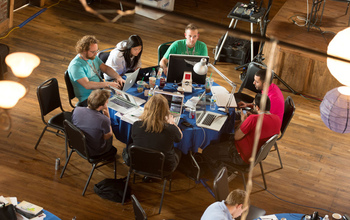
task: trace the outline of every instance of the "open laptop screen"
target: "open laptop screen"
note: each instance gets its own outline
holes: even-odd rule
[[[154,91],[154,95],[156,94],[160,94],[164,96],[167,99],[169,107],[170,113],[174,115],[181,115],[182,113],[182,108],[184,96],[185,95],[172,93],[171,92],[159,91],[155,90],[157,91]]]

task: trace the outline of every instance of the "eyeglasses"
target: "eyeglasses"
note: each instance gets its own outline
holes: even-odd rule
[[[99,50],[95,51],[87,51],[93,54],[96,54],[101,51]]]

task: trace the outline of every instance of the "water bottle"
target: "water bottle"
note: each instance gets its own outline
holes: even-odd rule
[[[153,89],[154,88],[150,88],[149,92],[148,93],[148,100],[152,97],[154,92]]]
[[[152,68],[152,70],[150,74],[150,77],[156,77],[156,73],[155,68]]]
[[[210,101],[210,110],[215,110],[216,108],[216,97],[213,95],[212,94]]]
[[[325,215],[323,219],[324,220],[329,220],[329,216],[327,215]]]
[[[159,67],[157,75],[157,77],[155,78],[160,79],[161,77],[163,72],[163,68]]]
[[[153,92],[154,95],[154,91],[157,91],[155,90],[159,91],[160,90],[158,85],[156,85]]]

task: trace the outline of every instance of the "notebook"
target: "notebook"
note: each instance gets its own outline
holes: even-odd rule
[[[183,104],[184,96],[183,94],[180,94],[163,91],[159,90],[155,90],[154,93],[154,95],[159,94],[163,95],[167,100],[168,102],[170,112],[173,116],[175,120],[175,123],[178,125],[179,122],[181,117]]]
[[[110,108],[122,114],[126,114],[133,111],[138,110],[139,106],[146,102],[146,101],[140,98],[131,95],[114,87],[110,86],[111,91],[112,89],[113,96],[111,96],[107,105]]]
[[[135,70],[133,73],[126,74],[127,78],[126,79],[123,87],[123,91],[125,91],[125,92],[132,87],[135,83],[137,79],[139,72],[140,69]]]
[[[216,131],[220,131],[227,118],[227,116],[225,115],[206,110],[206,99],[205,90],[200,97],[198,102],[196,105],[196,126],[211,129]]]

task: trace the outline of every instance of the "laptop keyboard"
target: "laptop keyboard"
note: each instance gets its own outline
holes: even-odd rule
[[[127,109],[134,107],[135,105],[132,104],[124,101],[117,98],[110,100],[112,102]]]
[[[211,114],[207,114],[205,118],[202,123],[203,124],[209,126],[211,125],[216,117],[216,116]]]

